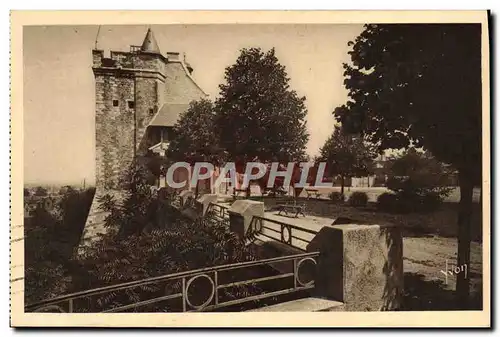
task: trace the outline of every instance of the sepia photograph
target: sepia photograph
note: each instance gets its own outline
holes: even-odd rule
[[[12,167],[12,174],[11,265],[12,326],[274,326],[319,326],[370,325],[369,318],[380,317],[378,326],[490,326],[490,125],[488,12],[406,12],[387,18],[380,12],[273,13],[159,12],[150,16],[137,12],[81,12],[55,13],[54,21],[38,12],[14,12],[12,19]],[[403,316],[399,320],[383,317],[389,312]]]

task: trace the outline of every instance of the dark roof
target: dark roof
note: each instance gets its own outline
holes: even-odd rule
[[[151,53],[161,54],[159,47],[153,33],[151,29],[148,29],[146,36],[143,42],[141,47],[141,51]]]
[[[153,118],[149,126],[174,126],[178,120],[181,113],[185,112],[188,108],[190,104],[169,103],[165,103],[158,112]]]

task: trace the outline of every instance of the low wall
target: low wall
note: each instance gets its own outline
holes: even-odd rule
[[[376,311],[395,310],[401,307],[401,303],[403,291],[403,250],[401,230],[393,226],[347,224],[323,227],[307,247],[307,251],[312,252],[319,251],[315,291],[321,296],[344,303],[345,311]]]

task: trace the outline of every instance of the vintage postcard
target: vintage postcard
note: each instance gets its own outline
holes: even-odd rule
[[[52,326],[79,327],[381,327],[402,326],[491,327],[490,250],[490,53],[488,11],[261,11],[212,12],[208,11],[15,11],[11,13],[11,260],[10,273],[11,325],[17,327]]]

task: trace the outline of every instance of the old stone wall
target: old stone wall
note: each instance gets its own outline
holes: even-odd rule
[[[95,121],[96,133],[96,188],[113,189],[120,188],[120,183],[123,177],[123,168],[128,167],[132,161],[134,153],[133,145],[135,137],[134,122],[134,109],[128,107],[128,101],[133,101],[135,88],[134,78],[127,74],[123,74],[123,76],[117,76],[106,74],[96,74],[96,117]]]

